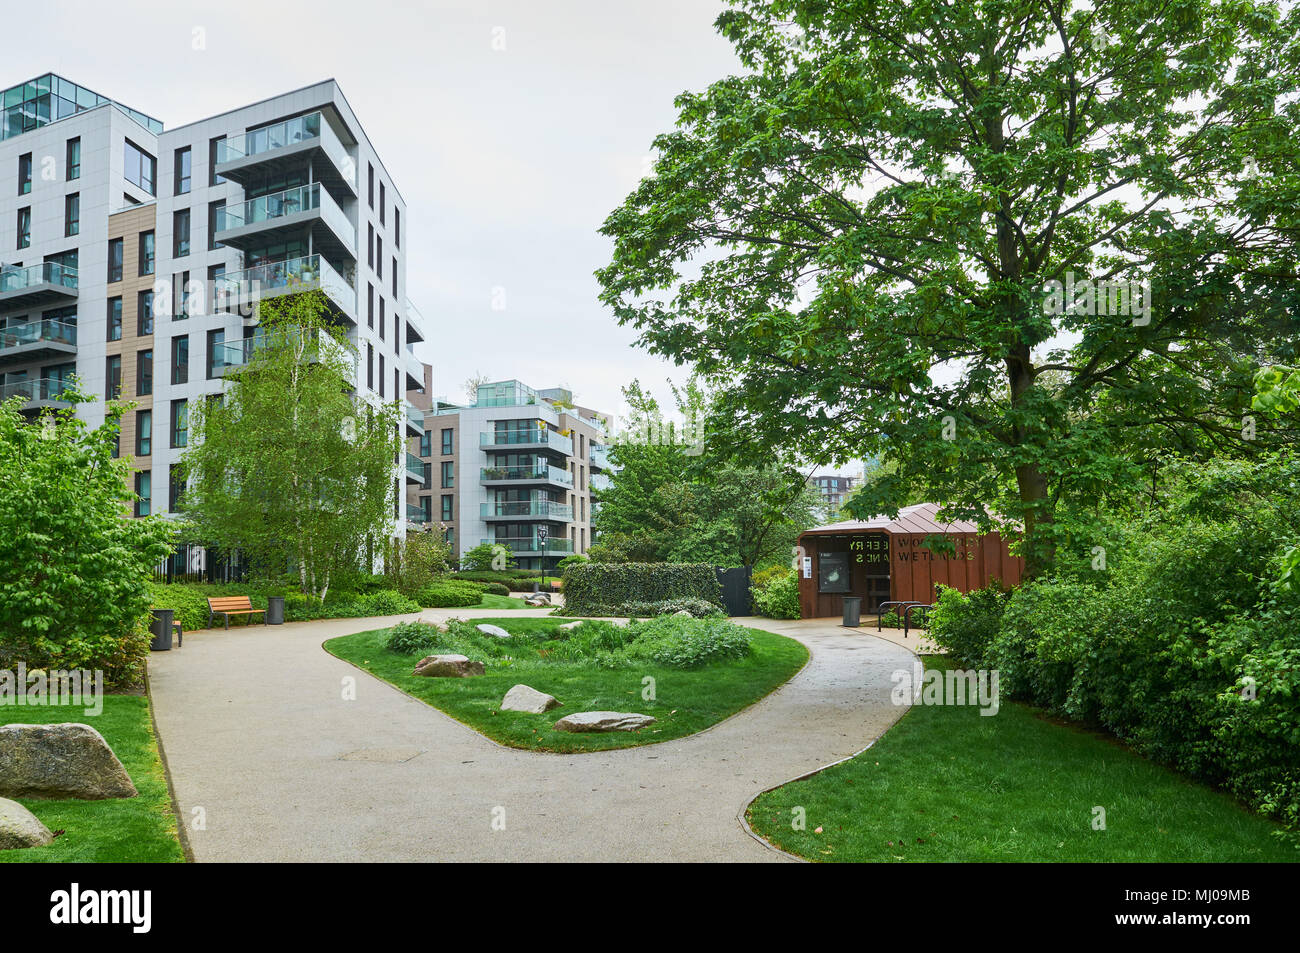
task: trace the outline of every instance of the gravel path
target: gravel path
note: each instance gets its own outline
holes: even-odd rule
[[[794,637],[811,648],[812,660],[793,680],[751,708],[696,736],[638,748],[586,754],[544,754],[503,748],[436,710],[323,651],[322,641],[416,617],[406,616],[302,623],[186,633],[184,649],[152,655],[150,669],[155,715],[177,798],[195,857],[199,861],[766,861],[788,859],[749,836],[737,816],[760,791],[854,754],[874,740],[906,710],[890,703],[891,672],[911,666],[912,654],[898,643],[821,620],[786,622],[750,618],[736,621]],[[424,610],[420,618],[544,616],[547,610]],[[355,700],[343,699],[345,679],[355,680]]]

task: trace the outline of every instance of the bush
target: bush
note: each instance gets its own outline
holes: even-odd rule
[[[393,627],[390,631],[385,643],[389,650],[405,654],[412,654],[425,651],[435,645],[440,634],[439,627],[423,622],[405,622]]]
[[[760,587],[757,577],[752,588],[752,604],[757,615],[779,619],[798,619],[801,614],[799,598],[799,583],[797,574],[785,568],[781,574],[768,576],[765,585]]]
[[[482,600],[484,590],[480,584],[461,580],[441,580],[423,588],[417,594],[416,599],[422,607],[464,607],[477,606]]]
[[[989,668],[987,661],[988,649],[997,635],[1007,600],[1006,593],[994,586],[964,594],[944,585],[930,615],[928,636],[930,640],[947,651],[957,661],[971,668]]]
[[[420,611],[421,607],[420,603],[404,596],[399,592],[392,590],[379,590],[357,599],[358,604],[365,609],[367,614],[377,616],[403,614]]]
[[[625,650],[631,658],[647,659],[665,667],[687,669],[732,659],[744,658],[750,654],[751,648],[749,634],[745,628],[721,618],[698,620],[672,616],[664,616],[629,626],[633,638]]]
[[[494,582],[481,583],[482,589],[485,594],[491,594],[501,596],[509,596],[511,592],[510,588],[505,584]]]
[[[481,544],[465,552],[461,558],[461,568],[465,570],[476,571],[508,570],[517,564],[515,559],[509,548],[501,544],[494,544],[489,542]]]
[[[788,575],[792,575],[794,571],[787,563],[777,563],[754,571],[751,578],[751,587],[754,591],[767,588],[771,583]]]
[[[507,570],[502,572],[480,571],[464,571],[451,574],[451,579],[484,583],[493,583],[506,587],[506,594],[512,592],[530,592],[534,583],[538,582],[539,576],[536,571],[524,570]]]
[[[207,627],[209,612],[205,594],[197,584],[165,584],[151,581],[149,588],[151,607],[173,610],[175,620],[187,631]]]
[[[579,615],[609,614],[607,608],[640,603],[661,603],[668,600],[701,600],[721,609],[721,591],[714,568],[706,564],[633,563],[593,563],[571,566],[565,570],[563,580],[566,614]]]

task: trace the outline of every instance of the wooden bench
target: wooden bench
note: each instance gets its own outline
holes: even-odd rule
[[[222,614],[225,619],[225,628],[229,629],[230,615],[242,615],[249,616],[259,613],[263,614],[265,624],[265,610],[253,608],[249,596],[233,596],[227,597],[208,598],[209,614],[209,623],[207,627],[211,628],[216,614]],[[246,621],[246,625],[251,623],[251,619]]]

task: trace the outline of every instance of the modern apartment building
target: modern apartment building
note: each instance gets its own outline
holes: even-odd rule
[[[414,441],[408,461],[412,478],[408,493],[412,519],[441,527],[457,556],[485,541],[507,545],[521,568],[549,568],[566,555],[586,552],[592,542],[593,490],[607,483],[612,468],[606,452],[607,416],[574,404],[571,392],[558,388],[536,390],[516,380],[479,384],[475,401],[468,406],[430,400],[424,436]]]
[[[858,483],[860,478],[851,476],[833,475],[814,476],[811,481],[819,493],[827,511],[828,518],[833,519],[838,516],[843,503]]]
[[[123,426],[119,452],[133,461],[138,515],[173,512],[183,491],[173,476],[187,445],[189,403],[222,390],[227,372],[245,362],[259,343],[255,302],[305,289],[319,289],[360,356],[352,386],[363,398],[401,401],[426,386],[425,370],[412,349],[427,333],[405,297],[408,208],[337,84],[332,79],[174,129],[51,73],[3,92],[0,124],[0,396],[25,396],[24,410],[54,405],[73,373],[100,400],[79,410],[92,426],[102,422],[106,399],[120,397],[138,403]],[[419,439],[423,415],[409,402],[404,435]],[[399,464],[394,485],[400,532],[405,530]]]

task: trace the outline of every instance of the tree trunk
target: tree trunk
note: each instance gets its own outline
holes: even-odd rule
[[[1053,520],[1047,479],[1038,466],[1032,463],[1023,463],[1016,467],[1016,476],[1019,498],[1023,506],[1026,571],[1026,578],[1038,577],[1053,565],[1055,556],[1055,546],[1051,532]],[[1029,347],[1019,344],[1006,361],[1013,410],[1022,403],[1025,396],[1033,386],[1033,372]],[[1018,422],[1013,429],[1014,446],[1021,447],[1027,442],[1028,429]]]

